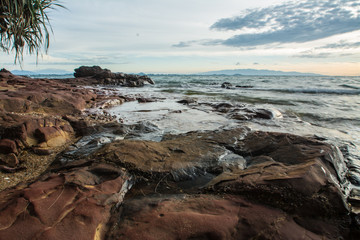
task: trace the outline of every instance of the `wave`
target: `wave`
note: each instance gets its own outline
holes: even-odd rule
[[[315,94],[326,94],[345,95],[360,95],[360,89],[352,89],[354,90],[346,89],[295,89],[292,88],[288,89],[258,89],[256,90],[266,91],[270,91],[286,93],[296,93]]]
[[[344,117],[327,117],[319,114],[306,112],[297,112],[299,113],[294,113],[301,117],[302,118],[307,119],[311,119],[322,122],[336,123],[343,122],[350,122],[354,125],[359,125],[359,123],[358,118]]]
[[[343,84],[338,86],[352,89],[360,89],[360,87],[358,87],[346,84]]]

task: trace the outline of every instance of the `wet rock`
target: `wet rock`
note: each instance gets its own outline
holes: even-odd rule
[[[157,100],[149,98],[145,98],[141,97],[142,98],[137,98],[137,101],[140,103],[154,102]]]
[[[332,156],[334,149],[328,144],[319,141],[288,134],[276,133],[254,132],[245,137],[243,140],[239,141],[234,151],[244,157],[247,161],[248,167],[244,170],[235,170],[231,172],[224,172],[209,183],[209,187],[216,191],[240,194],[257,201],[266,204],[279,208],[291,213],[295,213],[301,216],[320,217],[338,217],[346,219],[348,210],[343,198],[341,187],[343,173],[339,172],[335,166],[337,160],[335,159],[329,161],[327,156]]]
[[[234,106],[232,104],[228,103],[219,103],[221,104],[217,104],[213,106],[216,110],[217,111],[222,113],[226,113],[230,111]]]
[[[127,74],[125,77],[125,82],[124,86],[129,87],[140,87],[145,85],[145,82],[147,82],[151,84],[155,84],[153,80],[146,76],[142,76],[134,75]]]
[[[258,204],[251,203],[240,197],[226,196],[228,197],[220,197],[200,195],[199,196],[177,195],[162,198],[150,197],[143,197],[139,199],[126,200],[121,208],[122,216],[114,216],[111,229],[107,236],[108,239],[210,239],[294,239],[298,237],[302,239],[320,239],[341,237],[330,223],[325,223],[323,227],[316,232],[312,232],[299,224],[294,220],[292,216],[280,210],[271,208]]]
[[[125,102],[125,100],[121,98],[117,98],[113,99],[108,99],[101,103],[100,104],[99,108],[102,109],[106,109],[116,106],[120,105]]]
[[[233,85],[229,82],[226,82],[222,83],[221,87],[224,88],[228,89],[232,88]]]
[[[222,145],[226,144],[230,145],[235,143],[245,131],[242,127],[238,129],[209,132],[193,132],[181,135],[166,135],[161,142],[133,140],[123,140],[114,142],[107,145],[90,157],[114,163],[124,167],[136,174],[141,173],[148,176],[161,176],[165,174],[171,174],[175,180],[187,179],[195,177],[197,169],[208,169],[217,165],[220,157],[226,150]]]
[[[15,141],[8,139],[0,139],[0,153],[8,154],[11,153],[18,153],[17,149],[17,145],[16,145]]]
[[[278,110],[272,109],[255,109],[254,111],[255,115],[254,118],[270,119],[282,117],[282,115]]]
[[[256,108],[244,105],[245,104],[240,104],[234,105],[225,102],[225,103],[214,104],[210,104],[210,105],[214,110],[218,112],[224,113],[226,114],[228,118],[239,120],[243,120],[262,119],[267,119],[282,118],[282,114],[279,110],[270,108],[268,109],[260,108]]]
[[[123,171],[104,164],[95,164],[91,166],[69,169],[65,172],[59,172],[55,174],[48,174],[30,185],[4,191],[0,193],[0,239],[103,239],[106,232],[106,225],[110,216],[111,209],[117,204],[121,203],[125,194],[130,187],[129,176]]]
[[[188,98],[186,99],[185,99],[177,101],[177,103],[183,104],[186,105],[193,104],[197,102],[197,100],[196,99],[192,99]]]
[[[268,119],[281,118],[282,116],[281,112],[275,109],[268,109],[254,108],[240,107],[242,108],[227,109],[228,115],[230,118],[240,120],[262,119]],[[222,108],[220,108],[221,112]]]

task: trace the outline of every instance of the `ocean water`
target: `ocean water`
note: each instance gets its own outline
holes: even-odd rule
[[[169,110],[181,110],[180,106],[173,101],[190,98],[202,103],[219,103],[226,102],[234,105],[241,104],[250,107],[263,108],[281,112],[281,117],[270,120],[248,121],[238,122],[238,124],[244,124],[256,130],[263,130],[289,132],[301,135],[314,135],[337,142],[350,142],[354,145],[360,147],[360,77],[329,77],[285,76],[228,76],[168,75],[156,75],[151,77],[156,84],[134,89],[125,88],[118,88],[119,93],[125,95],[130,94],[163,99],[158,105],[164,109],[167,105]],[[140,104],[128,103],[116,109],[116,111],[129,111],[141,108],[138,112],[147,112],[155,111],[156,104]],[[234,86],[230,89],[221,88],[222,82],[229,82]]]
[[[316,137],[334,145],[342,152],[347,166],[342,166],[348,169],[346,182],[348,191],[347,195],[355,189],[360,193],[360,77],[300,76],[234,76],[214,75],[210,76],[188,75],[155,75],[150,77],[155,81],[156,85],[147,85],[141,88],[133,88],[113,87],[116,94],[134,97],[158,98],[156,102],[146,103],[128,102],[108,110],[111,114],[115,115],[125,123],[145,122],[154,125],[160,129],[158,135],[151,134],[149,138],[153,140],[160,140],[163,133],[179,133],[198,130],[210,130],[225,127],[245,126],[253,130],[284,132],[304,136]],[[227,118],[224,114],[215,111],[209,106],[219,103],[228,103],[252,109],[260,108],[272,111],[276,117],[272,119],[235,120]],[[197,104],[184,105],[176,102],[183,99],[189,99]],[[230,82],[233,87],[229,89],[220,87],[225,82]]]

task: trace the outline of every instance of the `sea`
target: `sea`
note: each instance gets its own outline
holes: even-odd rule
[[[351,186],[360,193],[360,76],[353,77],[349,76],[257,76],[229,75],[150,75],[156,84],[152,85],[148,84],[141,88],[111,87],[98,87],[112,94],[136,98],[141,97],[157,100],[155,102],[141,103],[134,101],[125,103],[107,110],[111,114],[126,124],[145,122],[159,128],[158,135],[148,135],[147,138],[159,141],[164,133],[181,133],[189,131],[207,130],[243,126],[253,130],[289,133],[309,137],[314,137],[332,144],[341,151],[349,170]],[[252,109],[265,109],[274,113],[272,119],[257,119],[241,120],[229,119],[222,113],[216,112],[212,106],[223,103],[238,107]],[[232,84],[228,89],[221,86],[224,82]],[[180,100],[186,100],[188,104],[177,103]],[[63,76],[53,77],[59,79]]]
[[[118,88],[119,93],[124,95],[143,96],[149,98],[158,98],[158,103],[139,104],[135,103],[127,103],[114,109],[113,113],[119,111],[132,112],[139,112],[144,116],[142,120],[146,119],[146,111],[150,115],[157,109],[160,114],[162,109],[170,111],[181,110],[183,105],[175,104],[177,100],[192,99],[198,103],[214,104],[219,103],[227,103],[254,108],[267,109],[276,113],[280,112],[277,117],[270,120],[237,121],[237,124],[248,126],[255,130],[261,130],[287,132],[300,135],[313,135],[336,142],[338,144],[347,143],[359,147],[360,143],[360,77],[290,76],[242,76],[212,75],[208,76],[194,75],[155,75],[150,77],[155,81],[155,85],[148,84],[141,88]],[[225,81],[233,86],[229,88],[221,88]],[[210,113],[208,109],[204,107],[202,111]],[[131,115],[123,115],[130,120]],[[148,116],[149,120],[153,120],[152,116]]]

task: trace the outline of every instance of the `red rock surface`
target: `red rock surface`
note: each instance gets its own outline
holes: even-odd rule
[[[50,145],[57,146],[56,141],[51,139],[57,139],[64,144],[70,139],[74,132],[71,126],[68,122],[61,119],[57,117],[52,117],[37,115],[29,114],[31,115],[24,115],[5,113],[0,113],[0,129],[1,135],[4,139],[2,141],[12,142],[12,146],[17,147],[13,149],[21,149],[27,147],[35,146],[43,142],[50,142]],[[6,149],[0,147],[0,151],[7,153]],[[52,141],[55,143],[53,145]],[[5,140],[10,139],[12,140]]]
[[[26,77],[16,76],[10,73],[1,71],[0,74],[0,110],[4,112],[8,112],[27,113],[32,112],[58,115],[79,113],[80,111],[85,109],[88,104],[97,97],[93,91],[89,89],[74,87],[69,84],[64,83],[60,80],[38,79],[34,79]]]
[[[244,132],[243,127],[229,131],[216,131],[208,133],[196,132],[180,135],[169,135],[164,137],[162,141],[158,142],[148,141],[126,140],[118,141],[111,143],[95,153],[92,157],[115,163],[121,166],[125,166],[130,170],[141,171],[146,174],[169,173],[172,171],[182,171],[191,168],[197,167],[205,169],[212,166],[217,166],[219,157],[227,150],[220,144],[233,144],[236,138],[239,138]]]
[[[297,224],[291,216],[280,210],[267,207],[249,202],[240,197],[230,196],[222,198],[204,195],[196,196],[178,195],[165,198],[143,198],[126,201],[122,208],[121,221],[117,222],[110,233],[108,239],[147,239],[151,240],[194,239],[263,239],[323,239],[327,236],[316,234]]]
[[[210,182],[209,187],[217,191],[244,195],[253,200],[280,208],[286,211],[306,216],[322,216],[327,217],[341,215],[345,216],[347,211],[347,207],[344,201],[340,186],[342,173],[336,168],[337,158],[331,159],[335,150],[328,144],[319,141],[288,134],[274,133],[255,132],[250,134],[243,140],[238,142],[237,152],[242,154],[246,158],[249,166],[244,170],[235,170],[231,172],[224,172]]]
[[[123,171],[104,164],[96,165],[96,164],[89,167],[75,168],[62,173],[47,174],[34,183],[28,186],[4,191],[0,193],[0,239],[102,239],[106,232],[106,224],[110,216],[110,210],[116,204],[121,203],[124,195],[126,193],[129,176]]]
[[[69,141],[73,133],[73,129],[69,123],[60,118],[65,114],[78,114],[87,107],[95,100],[97,96],[92,90],[88,89],[75,87],[60,80],[38,79],[34,79],[20,76],[16,76],[5,70],[0,70],[0,134],[1,138],[0,148],[0,152],[5,153],[16,153],[20,149],[37,145],[44,142],[50,147],[54,147],[62,145]]]
[[[17,152],[17,147],[15,141],[8,139],[0,139],[0,153],[6,153],[4,154],[13,153],[17,153],[18,151]]]

